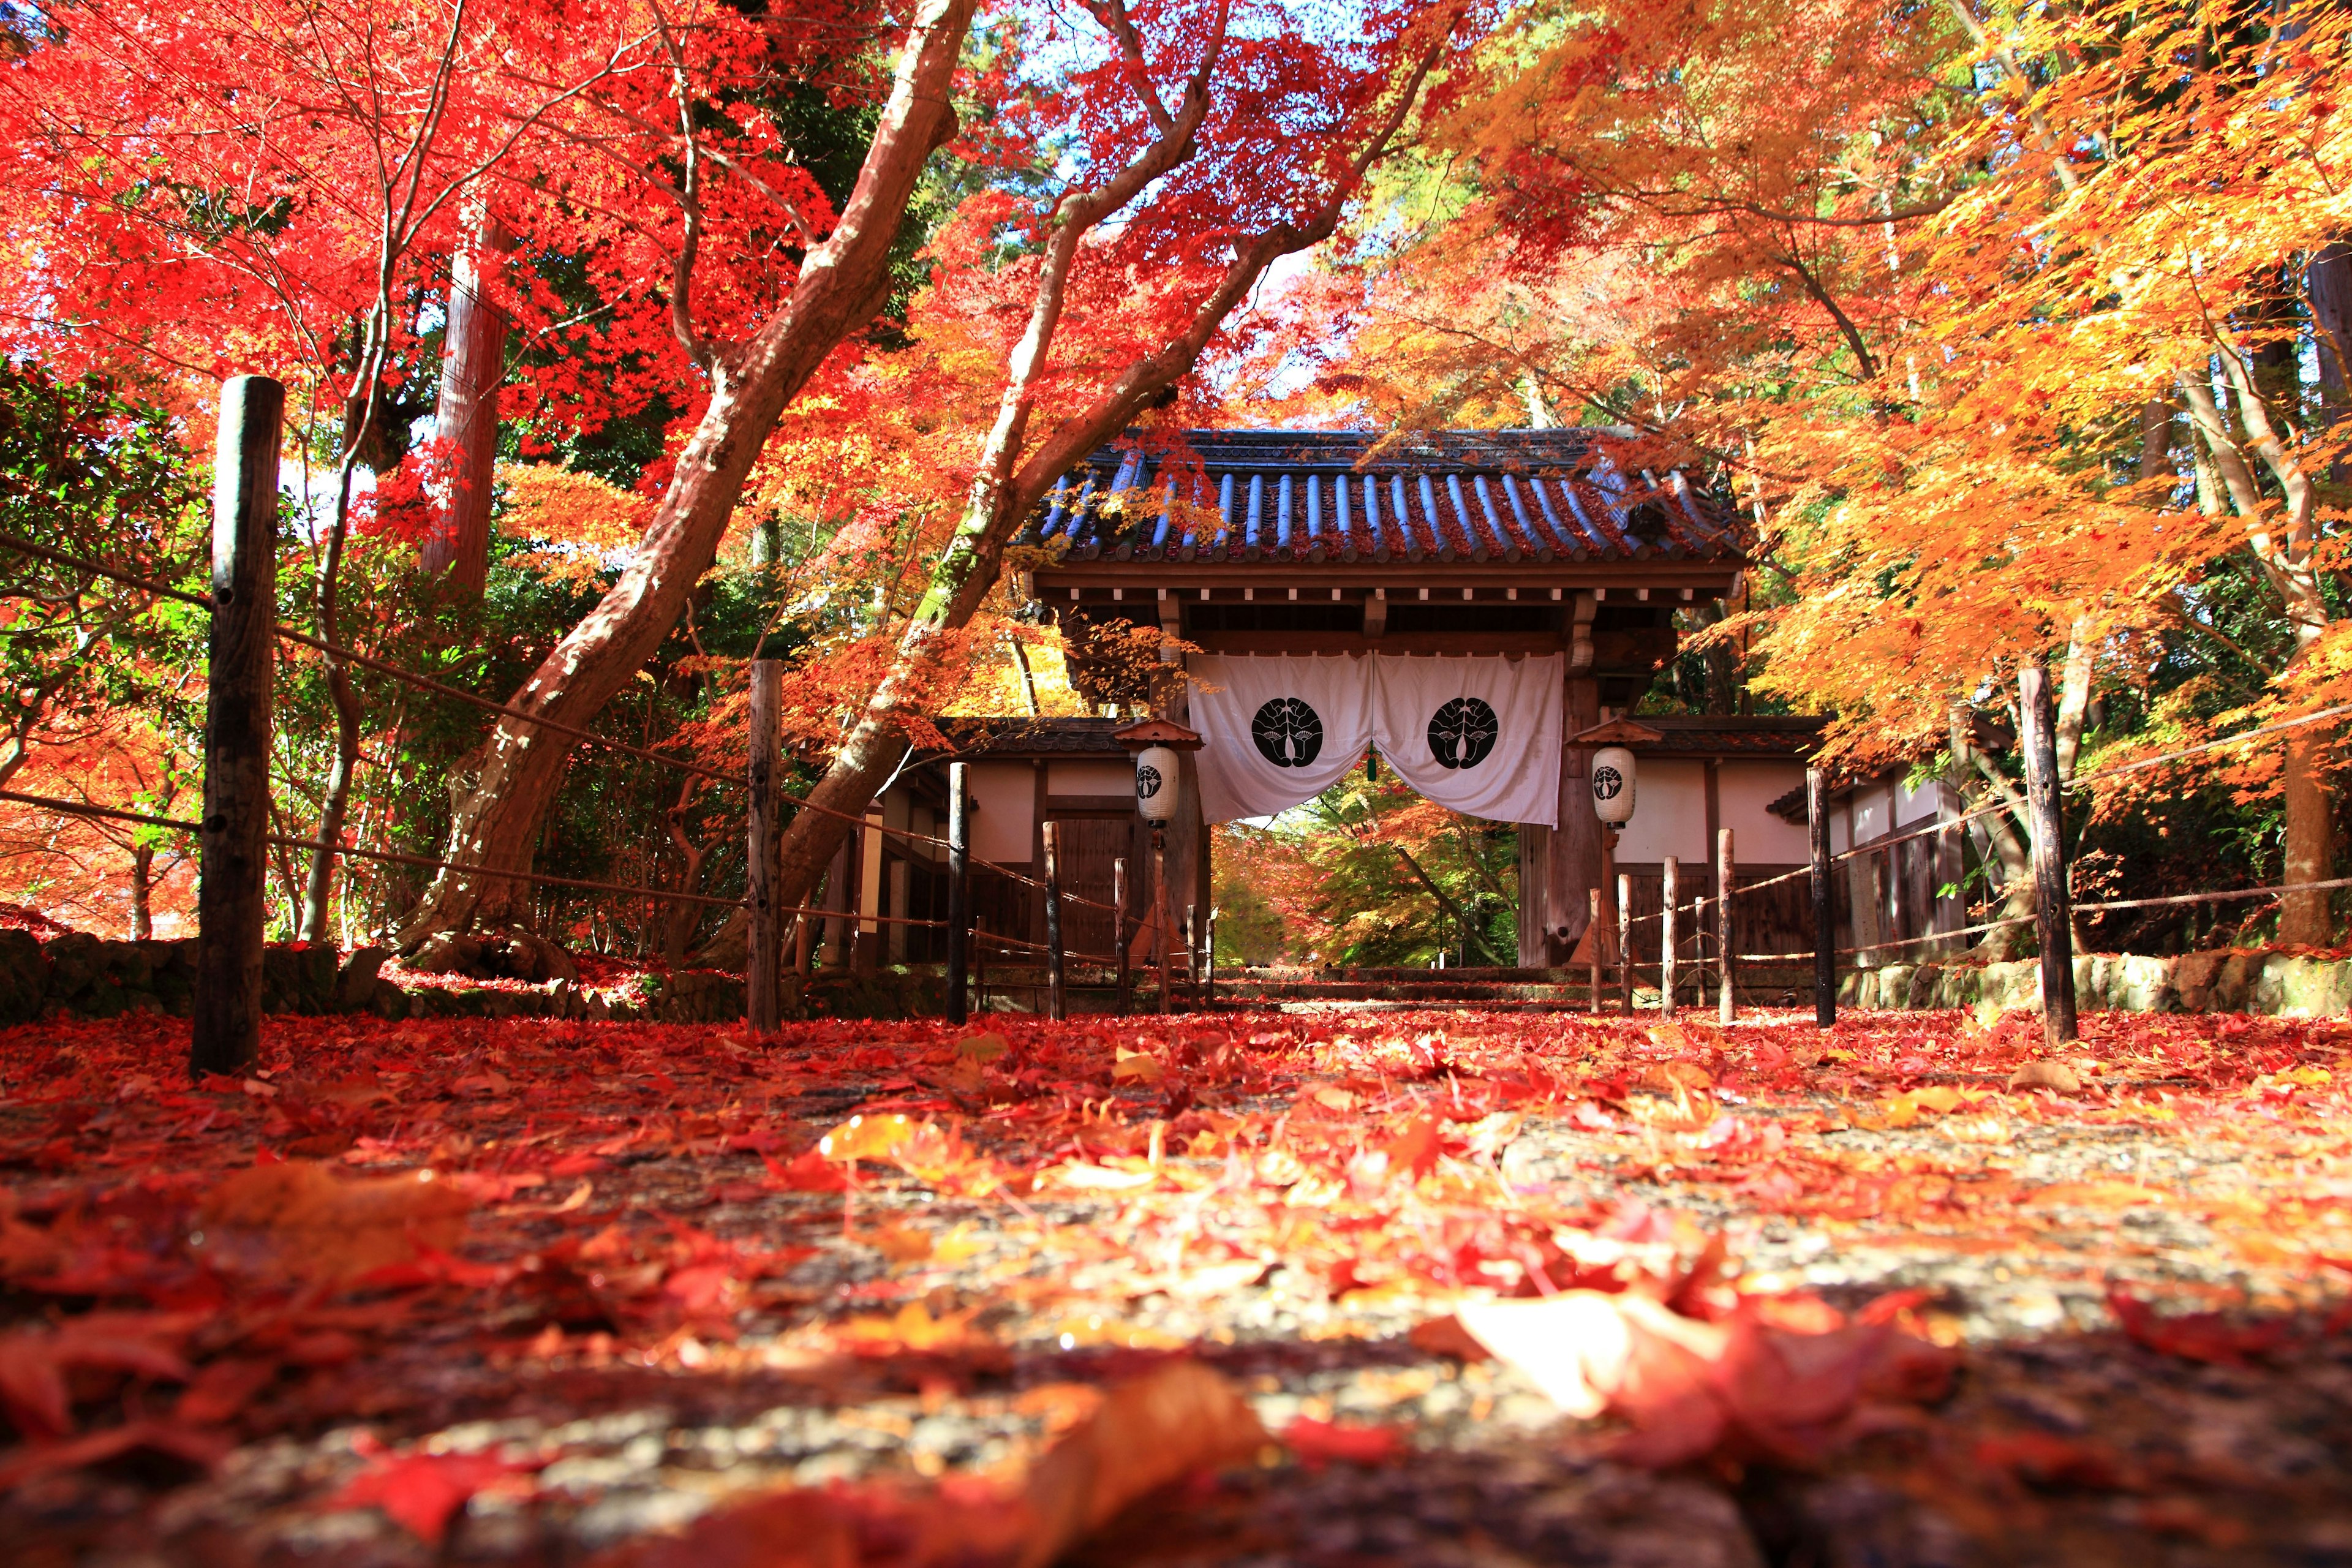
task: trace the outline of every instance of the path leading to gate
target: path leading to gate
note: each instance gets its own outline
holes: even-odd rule
[[[154,1019],[23,1028],[0,1037],[0,1533],[19,1561],[269,1563],[815,1563],[1933,1564],[2352,1562],[2352,1124],[2345,1021],[2090,1015],[2081,1046],[2050,1057],[2033,1018],[1859,1013],[1828,1034],[1785,1012],[1735,1026],[1461,1011],[934,1025],[809,1024],[758,1042],[728,1026],[272,1018],[256,1075],[184,1089],[185,1026]]]

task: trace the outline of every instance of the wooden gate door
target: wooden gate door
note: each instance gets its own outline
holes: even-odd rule
[[[1052,814],[1049,817],[1059,825],[1061,884],[1066,896],[1063,916],[1064,945],[1073,963],[1106,967],[1116,954],[1113,913],[1070,900],[1080,897],[1108,905],[1114,901],[1114,858],[1128,857],[1130,916],[1137,912],[1136,863],[1131,850],[1135,819],[1132,814]]]

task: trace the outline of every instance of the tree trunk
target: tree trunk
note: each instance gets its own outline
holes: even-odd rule
[[[1988,846],[2000,868],[2002,903],[1996,920],[2031,922],[2035,905],[2030,851],[2017,826],[2025,820],[2026,804],[2011,784],[1973,743],[1969,709],[1956,705],[1949,715],[1949,743],[1956,765],[1954,783],[1970,811],[1997,800],[2005,808],[1976,818],[1983,826]],[[2027,926],[2021,923],[2001,924],[1981,935],[1976,951],[1990,962],[2004,962],[2015,956]]]
[[[153,848],[146,845],[134,845],[131,851],[131,937],[132,941],[151,941],[152,934],[152,896]]]
[[[2347,377],[2347,363],[2352,363],[2352,245],[2339,240],[2314,254],[2307,268],[2306,285],[2320,380],[2323,429],[2332,437],[2352,413],[2352,377]],[[2341,485],[2352,475],[2352,465],[2340,457],[2331,460],[2330,479]]]
[[[681,867],[674,884],[674,890],[689,893],[697,891],[702,866],[710,846],[695,842],[685,830],[685,820],[703,780],[690,775],[682,781],[678,800],[666,815],[668,835],[681,855]],[[683,900],[669,901],[663,918],[662,957],[670,968],[683,967],[693,933],[705,907]]]
[[[515,245],[515,237],[486,211],[477,223],[473,246],[453,256],[441,375],[435,426],[441,447],[439,461],[444,502],[420,551],[420,565],[426,576],[443,578],[454,595],[467,602],[479,601],[485,588],[493,479],[509,318],[487,294],[483,275]]]
[[[329,920],[335,867],[359,756],[362,708],[344,660],[326,655],[331,699],[336,714],[336,749],[325,791],[298,928],[299,940],[324,944],[331,940]],[[340,467],[329,532],[315,584],[315,602],[320,638],[331,646],[339,643],[338,616],[340,568],[347,539],[353,468],[359,456],[355,446],[347,445]],[[366,395],[352,401],[361,410],[357,423],[362,430],[373,415],[378,397],[380,351],[372,351],[363,369]]]
[[[896,81],[852,195],[833,234],[809,254],[790,300],[741,346],[712,363],[710,399],[635,555],[604,601],[552,649],[509,704],[532,716],[585,725],[649,658],[677,623],[695,583],[710,566],[751,466],[784,408],[844,337],[870,320],[889,296],[889,248],[927,159],[956,129],[949,91],[976,0],[923,0],[898,68]],[[528,869],[538,823],[552,798],[572,742],[524,720],[506,718],[488,738],[478,784],[457,808],[446,858],[497,870]],[[404,952],[439,931],[509,922],[530,905],[524,882],[443,871],[404,923],[396,940]]]

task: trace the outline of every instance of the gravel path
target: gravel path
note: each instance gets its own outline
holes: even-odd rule
[[[163,1089],[185,1037],[157,1020],[0,1037],[0,1157],[8,1166],[0,1373],[92,1311],[172,1315],[195,1380],[76,1370],[72,1422],[84,1435],[163,1417],[212,1436],[216,1464],[151,1443],[88,1465],[35,1463],[54,1443],[0,1451],[0,1535],[21,1563],[577,1563],[781,1486],[922,1489],[1020,1472],[1118,1382],[1185,1353],[1229,1379],[1274,1433],[1383,1434],[1358,1457],[1301,1439],[1131,1509],[1071,1560],[1098,1564],[2352,1564],[2352,1165],[2343,1064],[2352,1033],[2335,1021],[2094,1016],[2065,1065],[2074,1093],[2005,1088],[2039,1047],[2033,1021],[1912,1014],[1852,1016],[1826,1038],[1790,1014],[1738,1025],[1391,1013],[1001,1025],[976,1048],[939,1026],[816,1026],[761,1044],[725,1029],[587,1025],[281,1026],[267,1078],[190,1094]],[[1622,1424],[1566,1419],[1524,1373],[1423,1330],[1463,1301],[1684,1273],[1703,1263],[1747,1295],[1813,1297],[1843,1310],[1907,1291],[1905,1321],[1958,1357],[1951,1392],[1932,1404],[1876,1408],[1812,1465],[1708,1461],[1654,1473],[1612,1458]],[[291,1252],[192,1252],[218,1184],[272,1152],[326,1161],[340,1182],[432,1170],[468,1198],[447,1249],[403,1247],[404,1268],[325,1283]],[[438,1545],[361,1500],[404,1457],[496,1456],[465,1484]],[[898,1138],[839,1193],[814,1145],[855,1115]]]

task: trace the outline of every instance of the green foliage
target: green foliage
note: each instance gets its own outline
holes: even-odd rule
[[[183,435],[170,416],[124,396],[100,378],[61,381],[37,365],[0,363],[0,530],[71,555],[178,585],[200,588],[205,543],[200,488],[189,470]],[[96,722],[109,710],[127,710],[186,723],[205,636],[203,612],[124,587],[104,577],[12,551],[0,551],[0,780],[21,765],[30,745]]]
[[[1245,942],[1263,942],[1261,904],[1280,918],[1283,953],[1291,960],[1325,966],[1414,966],[1517,962],[1516,873],[1517,841],[1515,827],[1462,816],[1432,805],[1391,775],[1373,781],[1358,773],[1261,829],[1235,824],[1221,828],[1216,863],[1221,959],[1227,953],[1223,926],[1234,920],[1241,931],[1230,951],[1242,962]]]

